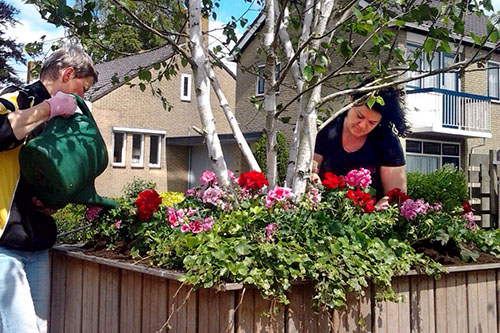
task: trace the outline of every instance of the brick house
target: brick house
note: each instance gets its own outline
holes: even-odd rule
[[[173,57],[173,51],[168,47],[162,47],[154,50],[98,64],[99,80],[88,93],[91,109],[107,146],[109,157],[109,167],[96,179],[96,188],[100,194],[110,196],[119,196],[122,188],[135,177],[155,182],[159,191],[167,190],[184,192],[187,188],[198,184],[201,173],[209,167],[208,154],[202,138],[191,126],[202,127],[196,105],[192,73],[190,67],[182,67],[179,60]],[[149,86],[143,93],[137,85],[132,88],[124,83],[124,77],[129,76],[131,84],[137,84],[141,81],[137,78],[139,68],[152,68],[155,64],[171,60],[179,64],[179,74],[168,81],[164,79],[153,84],[155,88],[159,87],[173,108],[169,111],[163,108],[160,98],[151,94]],[[216,96],[212,91],[210,98],[218,132],[228,167],[239,173],[241,161],[240,151],[236,148],[231,130]],[[214,69],[231,108],[235,107],[235,76],[226,66]],[[119,79],[119,84],[111,84],[115,78]],[[152,77],[155,78],[157,71],[152,69]]]
[[[411,82],[406,85],[408,114],[413,133],[402,141],[406,154],[408,171],[420,170],[425,173],[430,172],[449,162],[468,171],[469,156],[471,152],[487,154],[489,150],[500,151],[500,82],[499,78],[500,54],[495,53],[487,64],[488,68],[480,70],[476,64],[462,77],[455,73],[446,73]],[[263,78],[258,75],[266,60],[257,51],[261,44],[261,30],[264,24],[265,16],[261,13],[250,26],[237,45],[241,52],[238,65],[236,91],[236,107],[238,119],[243,126],[242,131],[250,131],[263,130],[266,118],[255,116],[258,112],[253,104],[247,98],[252,95],[262,99],[264,91]],[[408,25],[399,33],[398,45],[409,52],[421,46],[428,31],[425,26]],[[485,35],[487,18],[471,15],[466,18],[465,31],[469,31],[479,36]],[[453,59],[449,54],[439,53],[430,64],[423,59],[419,65],[422,70],[435,69],[449,64]],[[296,92],[291,89],[293,83],[291,78],[287,78],[279,88],[276,104],[286,104]],[[472,40],[466,38],[460,50],[460,60],[470,59],[475,51]],[[281,123],[277,126],[289,136],[293,134],[293,124]],[[334,112],[347,103],[347,99],[332,102],[329,106]],[[296,104],[285,111],[282,116],[289,116],[295,119],[297,110]],[[495,46],[488,42],[485,47],[490,49]]]

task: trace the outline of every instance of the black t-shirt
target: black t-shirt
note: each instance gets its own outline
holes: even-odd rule
[[[354,169],[364,168],[369,170],[371,174],[372,182],[371,186],[377,191],[377,200],[384,196],[383,190],[380,178],[380,166],[386,166],[395,167],[405,165],[405,157],[399,139],[393,131],[389,129],[385,129],[378,126],[368,134],[367,140],[359,150],[350,153],[345,151],[342,144],[342,133],[344,120],[347,113],[345,112],[339,116],[318,133],[314,152],[324,157],[319,172],[320,179],[323,179],[325,173],[329,171],[337,175],[345,175],[350,171]]]

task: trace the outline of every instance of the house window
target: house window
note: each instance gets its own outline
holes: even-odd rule
[[[499,93],[500,89],[499,84],[499,64],[497,63],[492,62],[488,62],[488,96],[495,99],[499,99]]]
[[[143,165],[143,157],[144,135],[142,134],[133,134],[132,137],[132,147],[131,166],[134,167],[142,167]]]
[[[161,145],[161,137],[158,135],[151,135],[150,138],[149,162],[149,167],[158,168],[160,167]]]
[[[454,62],[454,57],[447,53],[441,52],[437,52],[433,55],[432,59],[428,59],[426,54],[421,51],[421,46],[413,44],[407,44],[407,59],[411,60],[417,58],[415,62],[417,68],[413,71],[408,71],[408,77],[413,77],[427,71],[430,71],[449,66]],[[408,88],[439,88],[454,91],[458,91],[458,77],[456,73],[443,73],[430,76],[420,79],[408,82],[407,85]]]
[[[114,132],[113,135],[113,166],[125,166],[125,161],[126,141],[126,134],[121,132]]]
[[[409,172],[419,171],[424,174],[433,172],[446,164],[452,164],[458,168],[460,164],[460,145],[456,143],[424,140],[420,140],[406,139],[406,158],[407,162],[406,167],[406,171]]]
[[[180,89],[181,101],[191,101],[191,83],[192,79],[191,78],[191,74],[190,74],[185,73],[181,74],[181,80]]]
[[[258,69],[257,84],[257,95],[263,95],[265,91],[265,86],[264,71],[265,65],[259,65]],[[280,64],[279,62],[276,66],[276,72],[275,76],[277,81],[279,78],[280,68]],[[279,93],[279,86],[276,86],[275,91]]]

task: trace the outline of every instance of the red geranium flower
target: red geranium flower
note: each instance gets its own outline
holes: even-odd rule
[[[261,189],[264,185],[268,185],[269,184],[267,180],[262,172],[254,171],[250,171],[240,175],[238,178],[238,183],[242,188],[256,190]]]
[[[323,186],[327,189],[334,189],[336,188],[343,189],[345,186],[344,176],[338,176],[334,174],[331,172],[326,172],[324,176],[324,180],[322,182]]]
[[[464,201],[462,205],[464,210],[464,213],[468,213],[473,211],[473,210],[471,206],[468,201]]]
[[[409,199],[409,196],[399,188],[394,188],[388,192],[387,193],[386,195],[389,197],[389,202],[392,203],[396,203],[399,205]]]
[[[138,209],[139,214],[139,218],[143,220],[147,220],[151,218],[153,211],[157,211],[162,200],[158,193],[153,189],[151,190],[146,190],[140,193],[138,198],[134,201]]]
[[[375,199],[371,197],[369,193],[363,192],[359,187],[355,190],[349,189],[347,193],[347,197],[351,199],[352,199],[355,204],[360,206],[364,211],[364,212],[369,213],[373,212],[375,208],[374,207]]]

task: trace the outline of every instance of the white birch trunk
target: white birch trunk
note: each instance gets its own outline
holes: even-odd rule
[[[201,4],[200,0],[189,0],[190,49],[196,66],[192,66],[194,77],[197,105],[205,137],[211,167],[216,175],[219,185],[225,188],[231,188],[226,164],[224,159],[221,145],[218,136],[216,132],[215,121],[211,108],[210,100],[209,96],[210,92],[210,82],[205,67],[208,60],[205,53],[201,25]]]
[[[322,85],[317,85],[312,91],[309,98],[305,98],[307,105],[301,117],[305,121],[300,131],[299,143],[297,157],[297,163],[295,175],[293,183],[293,191],[298,195],[303,194],[305,190],[307,183],[310,178],[310,170],[313,157],[315,143],[317,131],[317,106],[320,100]],[[323,35],[334,7],[334,0],[322,0],[318,24],[314,32],[317,37]],[[316,38],[311,44],[311,49],[318,49],[321,41]],[[313,84],[319,80],[320,76],[317,74],[310,84]],[[309,61],[315,62],[315,57]]]
[[[276,79],[275,75],[276,71],[276,57],[275,50],[273,46],[275,30],[274,0],[266,0],[265,7],[266,16],[264,30],[263,47],[266,54],[266,65],[264,71],[265,84],[264,103],[264,109],[266,113],[266,127],[265,129],[267,141],[266,168],[266,177],[269,183],[269,188],[273,188],[277,182],[277,154],[276,125],[276,94],[275,87]]]
[[[251,170],[262,171],[256,160],[253,153],[244,136],[235,117],[221,88],[216,77],[211,64],[207,61],[206,66],[207,72],[212,83],[212,86],[219,100],[219,102],[229,123],[233,133],[236,141],[243,155],[247,161]]]
[[[303,105],[303,97],[300,97],[298,102],[297,119],[292,140],[289,147],[289,157],[286,176],[286,186],[292,186],[296,171],[297,158],[300,130],[304,119],[301,117]],[[307,59],[307,53],[302,51],[299,57],[299,61],[295,60],[291,67],[291,72],[295,82],[296,89],[295,89],[298,94],[302,93],[304,84],[304,80],[301,74]],[[284,12],[285,13],[283,23],[280,27],[280,39],[286,54],[288,61],[292,61],[295,53],[287,30],[289,13],[288,8],[286,8]],[[307,0],[304,6],[304,22],[299,45],[303,44],[308,38],[310,33],[313,14],[313,0]],[[277,12],[275,16],[279,16]]]

